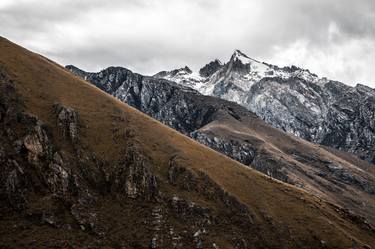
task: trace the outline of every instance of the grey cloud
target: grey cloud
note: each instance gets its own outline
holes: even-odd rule
[[[90,0],[76,1],[70,0],[50,1],[22,0],[3,0],[10,1],[8,5],[0,7],[0,34],[31,49],[51,57],[63,64],[76,64],[88,70],[96,70],[111,65],[123,65],[141,73],[152,74],[158,71],[188,65],[196,69],[213,59],[227,60],[234,49],[238,48],[255,58],[272,63],[282,63],[289,64],[295,62],[316,70],[318,74],[322,74],[351,83],[365,80],[368,84],[375,83],[370,65],[374,63],[375,49],[375,1],[371,0],[257,0],[253,1],[241,0],[234,1],[228,0],[118,0],[112,1]],[[306,53],[294,55],[293,47],[302,40]],[[353,73],[353,68],[360,69],[360,74]]]

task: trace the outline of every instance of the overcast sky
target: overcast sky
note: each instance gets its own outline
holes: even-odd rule
[[[110,0],[0,0],[0,35],[32,50],[40,53],[62,64],[73,64],[87,71],[96,71],[111,65],[123,66],[142,74],[153,74],[162,70],[169,70],[187,65],[196,70],[213,59],[218,58],[225,63],[236,48],[253,58],[281,66],[292,64],[309,69],[319,75],[342,81],[351,85],[361,83],[375,87],[375,0]]]

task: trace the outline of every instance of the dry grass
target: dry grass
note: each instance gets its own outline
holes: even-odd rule
[[[248,117],[250,118],[243,118],[240,122],[236,120],[222,120],[208,124],[200,129],[200,132],[224,137],[228,140],[240,140],[243,144],[245,140],[250,141],[253,147],[257,149],[257,154],[262,154],[267,155],[278,161],[285,163],[287,170],[288,177],[298,182],[302,182],[305,190],[338,205],[346,207],[365,217],[375,225],[375,199],[373,195],[362,190],[350,184],[339,184],[332,187],[335,183],[332,175],[323,177],[317,174],[318,170],[326,170],[325,162],[329,162],[335,165],[340,165],[346,170],[366,179],[371,183],[375,182],[375,173],[373,165],[361,160],[350,154],[314,144],[274,128],[257,118]],[[293,155],[294,152],[307,158],[314,158],[315,162],[303,162],[303,160],[298,161]]]

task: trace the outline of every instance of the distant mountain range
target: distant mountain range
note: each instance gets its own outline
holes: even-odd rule
[[[252,59],[237,49],[228,62],[224,64],[217,60],[209,63],[196,73],[187,67],[167,72],[165,71],[158,73],[154,77],[167,79],[192,88],[203,94],[217,97],[238,103],[254,113],[273,126],[312,142],[332,147],[355,154],[361,158],[375,164],[375,89],[359,84],[355,87],[351,87],[342,83],[319,77],[308,70],[299,68],[294,66],[282,68]]]

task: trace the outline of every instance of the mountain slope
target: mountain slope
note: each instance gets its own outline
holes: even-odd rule
[[[341,248],[375,246],[375,230],[344,210],[296,189],[262,175],[203,146],[150,118],[81,80],[74,77],[60,66],[38,55],[25,50],[2,38],[0,42],[1,96],[1,164],[3,168],[0,174],[1,190],[0,242],[2,248],[64,248],[68,247],[115,248],[287,248]]]
[[[139,75],[121,67],[110,67],[98,73],[87,73],[72,66],[66,66],[69,70],[86,79],[119,99],[169,126],[226,155],[240,162],[279,180],[289,183],[350,210],[368,219],[371,223],[375,224],[375,168],[370,164],[360,160],[353,161],[352,156],[348,155],[344,157],[335,153],[287,134],[266,124],[254,114],[238,104],[217,98],[202,95],[191,89],[166,80]]]
[[[362,158],[375,163],[375,125],[373,121],[375,116],[375,90],[362,85],[351,87],[339,82],[321,78],[307,70],[301,69],[296,66],[280,68],[276,66],[260,62],[250,58],[237,49],[228,62],[223,65],[215,67],[211,75],[203,77],[198,81],[191,78],[189,73],[173,75],[166,73],[162,75],[158,74],[154,76],[169,79],[181,84],[190,86],[206,95],[210,95],[236,102],[252,111],[268,123],[276,127],[312,142],[332,147],[356,154]]]

